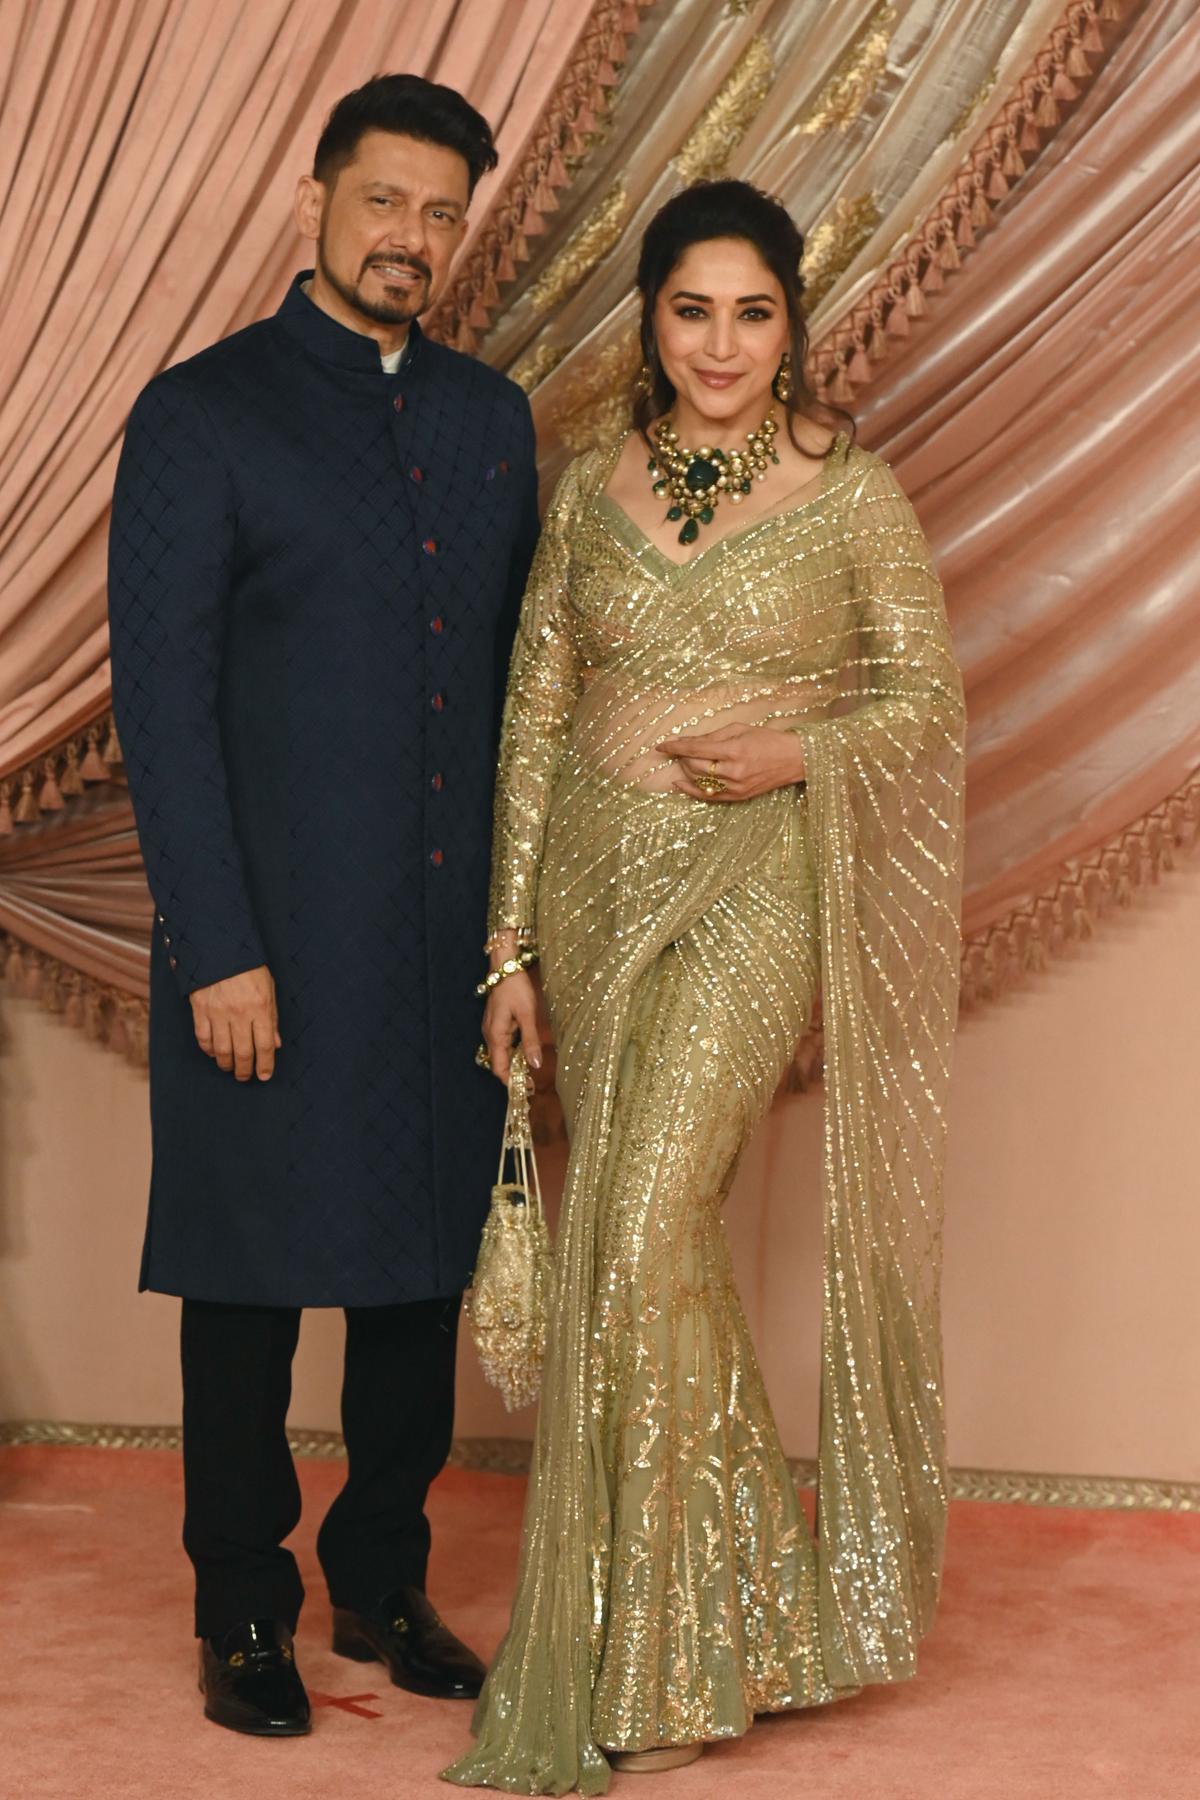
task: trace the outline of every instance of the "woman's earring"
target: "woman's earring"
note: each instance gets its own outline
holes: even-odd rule
[[[792,393],[792,366],[790,352],[785,352],[782,359],[772,385],[776,397],[781,403],[786,404]]]
[[[653,379],[652,372],[648,364],[643,363],[637,376],[635,385],[638,392],[642,394],[649,394],[653,385]]]

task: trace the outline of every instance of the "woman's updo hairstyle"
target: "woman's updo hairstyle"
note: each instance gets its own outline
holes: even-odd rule
[[[739,239],[752,245],[781,285],[788,314],[792,393],[778,404],[786,414],[788,434],[795,448],[802,449],[796,438],[796,420],[806,419],[828,427],[855,427],[850,414],[817,398],[807,381],[808,337],[802,304],[804,284],[800,271],[804,240],[784,205],[746,181],[725,179],[697,182],[668,199],[651,220],[643,236],[636,281],[642,297],[640,340],[644,368],[633,405],[633,426],[649,443],[649,426],[671,410],[676,394],[659,358],[654,329],[654,311],[660,291],[689,247],[716,239]]]

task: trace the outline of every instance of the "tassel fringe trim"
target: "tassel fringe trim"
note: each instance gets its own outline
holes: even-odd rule
[[[47,814],[63,811],[70,802],[99,784],[126,785],[121,752],[112,713],[108,713],[81,729],[75,736],[16,771],[0,776],[0,836],[11,835],[19,826],[38,823]]]
[[[964,1010],[996,998],[1021,981],[1026,973],[1043,971],[1051,957],[1067,953],[1073,944],[1092,938],[1099,924],[1114,906],[1130,907],[1137,893],[1158,884],[1163,873],[1176,868],[1178,857],[1194,849],[1200,827],[1200,770],[1174,793],[1087,857],[1069,860],[1051,889],[1015,908],[1006,918],[963,940],[961,1002]]]
[[[911,323],[927,313],[926,299],[937,292],[994,223],[994,211],[1016,187],[1101,66],[1132,0],[1072,0],[1007,103],[965,155],[949,188],[913,232],[905,249],[879,274],[870,291],[824,336],[811,361],[817,394],[834,404],[846,405],[911,331]]]
[[[629,56],[629,41],[641,26],[641,13],[657,0],[598,0],[567,69],[517,167],[491,205],[487,224],[429,323],[431,334],[469,354],[475,353],[502,302],[501,285],[516,281],[520,265],[530,259],[529,238],[546,233],[546,216],[560,206],[556,191],[569,187],[611,112],[621,72]]]

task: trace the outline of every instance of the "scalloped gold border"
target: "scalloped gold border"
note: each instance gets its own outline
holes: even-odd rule
[[[1076,1507],[1101,1510],[1200,1512],[1200,1484],[1133,1477],[1049,1474],[965,1469],[950,1470],[950,1498],[1030,1505]],[[64,1423],[49,1421],[0,1422],[0,1448],[29,1445],[115,1449],[180,1450],[182,1434],[179,1426],[154,1426]],[[514,1438],[463,1438],[453,1441],[450,1466],[495,1474],[522,1475],[528,1472],[531,1446],[527,1440]],[[295,1456],[333,1460],[345,1457],[342,1435],[325,1431],[292,1431],[287,1439]],[[817,1466],[814,1459],[788,1459],[799,1486],[814,1486]]]

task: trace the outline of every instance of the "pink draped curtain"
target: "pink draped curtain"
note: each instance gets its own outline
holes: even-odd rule
[[[152,374],[273,309],[298,258],[289,207],[296,177],[307,168],[322,120],[336,97],[381,69],[401,67],[456,86],[486,113],[496,132],[503,168],[478,191],[477,218],[535,127],[594,11],[584,0],[350,0],[254,0],[29,0],[0,7],[0,69],[6,82],[0,149],[0,644],[0,769],[17,767],[97,713],[108,694],[104,569],[107,511],[124,421],[134,394]]]
[[[891,459],[935,546],[968,679],[970,804],[967,932],[987,926],[1045,881],[1053,866],[1087,853],[1185,783],[1200,759],[1200,352],[1194,300],[1200,285],[1200,16],[1194,15],[1149,53],[1139,34],[1113,59],[1081,113],[1022,184],[915,335],[862,394],[857,407],[864,438]]]
[[[101,719],[108,697],[103,576],[105,521],[121,430],[133,394],[154,371],[271,309],[296,261],[289,197],[333,98],[381,67],[413,68],[460,87],[495,123],[503,164],[480,190],[459,282],[440,320],[461,344],[513,371],[532,394],[550,470],[617,407],[629,350],[631,273],[643,214],[680,179],[727,170],[777,187],[809,227],[820,265],[817,366],[912,492],[942,567],[971,702],[967,929],[984,958],[967,992],[993,985],[993,957],[1030,961],[1109,892],[1156,868],[1190,824],[1200,739],[1196,412],[1200,343],[1189,319],[1200,266],[1200,21],[1193,0],[913,0],[830,9],[812,0],[442,0],[442,4],[300,0],[29,0],[0,9],[0,594],[0,918],[10,982],[140,1051],[148,905],[114,738]]]

